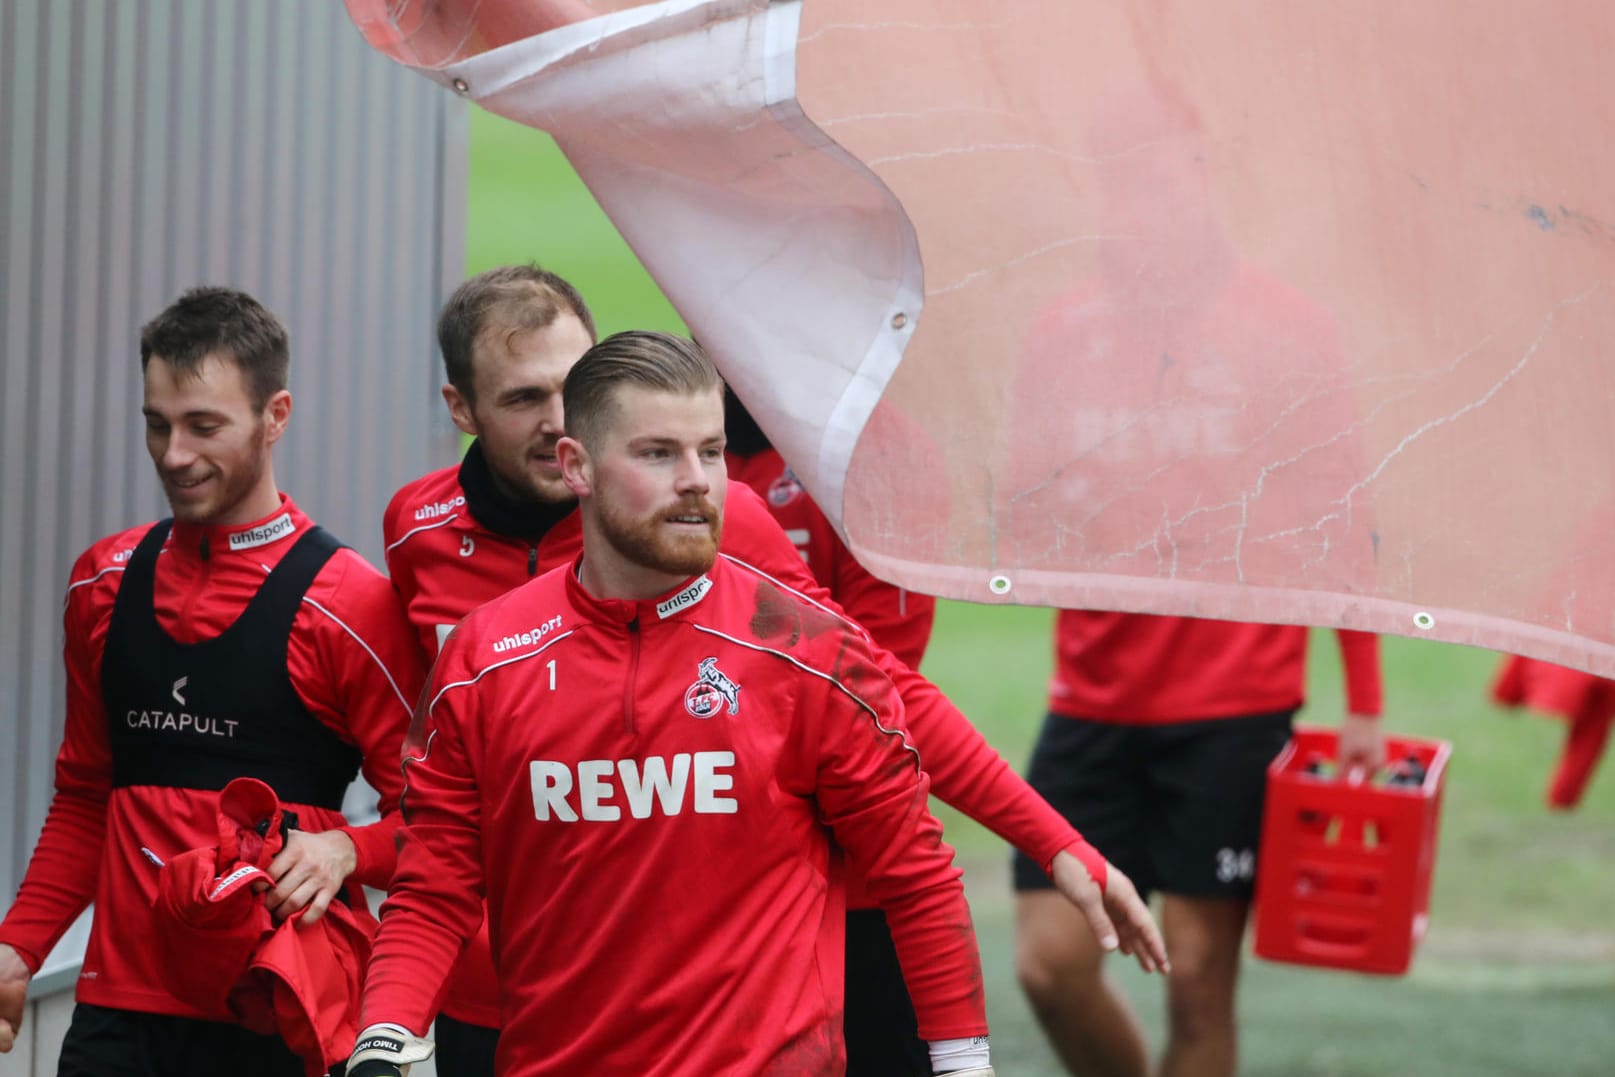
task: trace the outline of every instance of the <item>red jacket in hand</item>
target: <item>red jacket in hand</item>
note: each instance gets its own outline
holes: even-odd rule
[[[376,923],[367,911],[335,901],[319,921],[307,926],[296,915],[275,926],[260,891],[273,883],[266,869],[283,846],[288,822],[273,789],[254,778],[234,779],[219,795],[219,844],[193,850],[166,862],[159,874],[154,921],[156,948],[178,995],[197,1008],[209,1008],[223,997],[242,1025],[260,1034],[277,1034],[303,1059],[308,1077],[316,1077],[350,1055],[356,1038],[359,995]]]

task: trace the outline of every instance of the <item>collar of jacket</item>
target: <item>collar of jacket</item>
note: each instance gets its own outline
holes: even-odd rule
[[[287,540],[301,533],[313,522],[299,510],[290,497],[283,492],[278,507],[268,515],[247,523],[231,525],[198,524],[175,520],[165,548],[184,550],[209,559],[224,554],[239,553],[246,554]]]
[[[459,469],[458,478],[466,499],[466,509],[479,525],[496,534],[535,542],[545,536],[552,527],[574,511],[578,505],[574,499],[558,503],[512,501],[499,491],[478,441],[473,441],[466,452]]]
[[[625,624],[636,621],[643,627],[684,617],[697,608],[709,597],[718,574],[717,566],[688,578],[662,594],[643,600],[599,598],[587,591],[578,578],[583,558],[581,554],[567,569],[566,580],[568,599],[571,605],[588,618],[606,622]]]

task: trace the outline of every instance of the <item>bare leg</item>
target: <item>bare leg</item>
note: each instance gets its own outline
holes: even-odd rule
[[[1130,1004],[1103,970],[1104,955],[1081,912],[1054,890],[1021,892],[1017,897],[1016,965],[1019,981],[1055,1051],[1071,1074],[1081,1077],[1146,1077],[1148,1056],[1141,1028]]]
[[[1159,1077],[1233,1077],[1237,1055],[1235,1000],[1241,944],[1250,903],[1243,899],[1162,896],[1162,928],[1173,968],[1167,979],[1169,1035]]]

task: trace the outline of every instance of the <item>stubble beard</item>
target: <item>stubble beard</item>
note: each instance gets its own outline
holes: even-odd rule
[[[211,525],[234,514],[234,510],[251,495],[266,471],[268,459],[266,424],[260,418],[255,427],[252,438],[252,451],[243,461],[240,468],[229,474],[222,473],[217,476],[219,483],[216,495],[200,505],[177,501],[167,479],[163,481],[165,495],[169,502],[172,515],[176,521],[198,525]]]
[[[526,450],[518,460],[495,461],[491,456],[486,458],[497,490],[508,500],[517,505],[560,505],[575,501],[576,497],[561,478],[548,478],[531,469]]]

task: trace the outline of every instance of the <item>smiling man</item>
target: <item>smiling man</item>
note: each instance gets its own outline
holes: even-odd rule
[[[146,443],[174,516],[105,537],[80,556],[71,573],[65,611],[67,718],[50,812],[16,900],[0,926],[0,985],[14,995],[92,899],[97,909],[77,988],[77,1007],[62,1046],[59,1075],[303,1074],[305,1066],[278,1037],[258,1035],[237,1024],[225,998],[203,1007],[176,979],[197,955],[167,955],[153,942],[159,865],[181,853],[218,843],[219,790],[239,776],[263,779],[302,820],[268,868],[276,882],[264,898],[275,917],[317,921],[335,898],[363,908],[361,883],[385,887],[394,869],[398,758],[424,668],[386,579],[308,518],[276,486],[271,455],[291,416],[288,337],[278,320],[250,296],[225,288],[198,288],[184,294],[141,331]],[[382,822],[350,827],[338,809],[360,766],[381,797]],[[0,1049],[9,1049],[16,1023],[0,1013]]]
[[[903,704],[856,625],[719,550],[727,492],[722,381],[703,353],[689,340],[657,333],[621,333],[591,347],[564,381],[569,433],[555,444],[564,483],[579,500],[583,552],[574,560],[477,609],[445,641],[412,734],[399,867],[367,977],[361,1038],[349,1075],[394,1074],[421,1057],[440,982],[487,912],[505,1022],[496,1069],[509,1077],[571,1075],[841,1074],[843,878],[834,848],[840,846],[885,910],[936,1073],[989,1075],[979,961],[958,870],[929,810],[921,754],[903,730]],[[497,647],[535,624],[554,626],[518,650]]]

